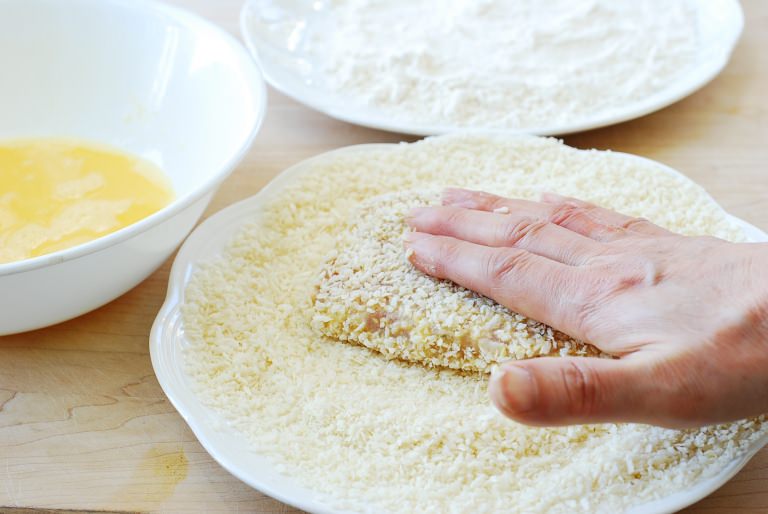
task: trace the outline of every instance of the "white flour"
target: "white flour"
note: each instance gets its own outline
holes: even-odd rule
[[[507,128],[538,128],[569,123],[597,115],[606,115],[620,106],[657,92],[695,61],[697,45],[697,10],[690,0],[456,0],[439,1],[409,0],[334,0],[330,7],[335,30],[315,35],[312,47],[324,65],[323,73],[329,87],[350,96],[352,102],[380,109],[399,120],[420,124],[445,124],[466,127]]]

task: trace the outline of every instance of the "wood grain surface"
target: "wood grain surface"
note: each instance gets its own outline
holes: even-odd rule
[[[0,507],[0,511],[13,513],[46,512],[57,510],[143,512],[233,512],[288,513],[297,511],[254,491],[224,471],[206,453],[162,393],[153,373],[148,352],[148,332],[163,299],[170,265],[170,260],[138,287],[99,310],[48,329],[0,338]],[[692,96],[660,112],[617,126],[566,137],[566,142],[576,147],[610,149],[639,154],[673,166],[704,186],[728,211],[768,230],[768,62],[768,1],[752,0],[743,2],[746,13],[746,30],[729,66],[716,80]],[[270,90],[268,116],[250,153],[215,196],[206,215],[259,191],[276,173],[301,160],[327,150],[356,143],[410,141],[414,138],[360,128],[330,119]],[[768,450],[763,450],[726,486],[685,512],[692,514],[768,513]],[[238,35],[237,20],[241,0],[173,0],[177,3],[199,13]]]

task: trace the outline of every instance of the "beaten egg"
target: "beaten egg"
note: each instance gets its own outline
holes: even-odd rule
[[[132,224],[154,213],[170,203],[175,198],[170,182],[158,167],[146,160],[100,144],[50,139],[33,139],[0,143],[0,263],[12,262],[51,253],[99,238]]]

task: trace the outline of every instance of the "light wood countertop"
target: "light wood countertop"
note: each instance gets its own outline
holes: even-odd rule
[[[138,287],[104,307],[72,321],[31,333],[0,337],[0,512],[27,512],[26,508],[122,511],[291,513],[297,511],[261,494],[231,476],[209,457],[163,394],[155,378],[148,353],[148,331],[164,298],[170,260]],[[609,149],[638,154],[671,165],[704,186],[728,211],[768,231],[768,56],[768,1],[745,0],[746,30],[729,66],[712,83],[690,97],[658,113],[612,127],[565,137],[565,141],[575,147]],[[270,90],[268,114],[262,129],[247,157],[217,193],[205,215],[211,214],[236,201],[255,194],[280,171],[301,160],[333,148],[359,143],[410,141],[415,138],[361,128],[330,119]],[[768,513],[768,449],[764,449],[733,480],[711,496],[684,512],[693,514]],[[241,0],[172,0],[202,14],[239,36],[237,19]]]

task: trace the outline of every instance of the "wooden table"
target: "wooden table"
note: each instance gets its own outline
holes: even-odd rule
[[[232,512],[284,513],[297,511],[258,493],[231,476],[209,457],[162,393],[151,368],[147,342],[150,326],[164,298],[170,260],[141,285],[98,311],[50,328],[0,339],[0,507],[1,512],[22,512],[25,508],[123,511]],[[579,147],[607,148],[639,154],[671,165],[706,187],[728,211],[768,230],[768,61],[763,52],[768,46],[768,1],[745,0],[746,30],[729,66],[712,84],[670,108],[638,120],[565,138],[568,144]],[[276,173],[301,160],[326,150],[357,143],[394,142],[413,138],[361,128],[330,119],[270,90],[268,115],[251,151],[215,197],[206,215],[259,191]],[[695,513],[768,512],[768,450],[764,449],[730,483],[686,512]],[[237,33],[237,15],[242,0],[174,0]]]

